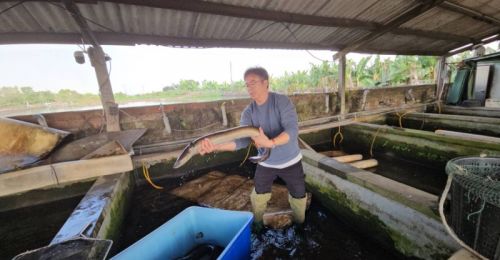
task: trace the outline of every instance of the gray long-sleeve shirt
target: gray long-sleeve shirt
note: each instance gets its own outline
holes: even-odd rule
[[[298,120],[295,108],[293,104],[287,96],[279,94],[270,91],[267,101],[263,104],[259,105],[254,101],[246,107],[242,113],[240,121],[240,125],[245,125],[257,127],[261,127],[268,138],[272,139],[276,137],[284,131],[289,135],[290,138],[287,144],[276,146],[271,152],[271,156],[264,162],[270,165],[279,165],[287,162],[295,158],[299,155],[300,151],[298,143]],[[250,138],[244,138],[236,140],[236,149],[241,149],[247,146],[250,142]]]

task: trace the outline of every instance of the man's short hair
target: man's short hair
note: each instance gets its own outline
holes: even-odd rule
[[[244,78],[246,78],[248,75],[253,74],[258,76],[265,80],[269,80],[269,76],[267,70],[261,67],[253,67],[247,69],[244,74]]]

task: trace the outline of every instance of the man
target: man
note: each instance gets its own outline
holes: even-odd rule
[[[287,96],[269,91],[269,77],[267,71],[262,67],[248,68],[244,74],[245,84],[248,92],[253,101],[246,107],[241,116],[240,125],[245,125],[259,127],[261,135],[252,138],[257,148],[272,148],[270,157],[266,161],[258,163],[254,179],[255,186],[251,194],[251,202],[256,224],[261,226],[264,212],[271,197],[271,188],[275,179],[279,177],[285,182],[289,193],[288,199],[293,212],[294,222],[301,224],[305,219],[305,213],[306,203],[304,174],[301,162],[302,157],[298,144],[298,120],[294,106]],[[207,139],[203,140],[199,151],[201,155],[215,151],[232,151],[246,147],[250,140],[246,138],[219,145],[215,145]]]

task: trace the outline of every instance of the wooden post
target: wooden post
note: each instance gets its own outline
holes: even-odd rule
[[[445,70],[446,70],[446,58],[445,56],[441,56],[438,61],[437,74],[436,86],[437,84],[436,91],[436,97],[437,101],[440,101],[442,97],[442,94],[444,90],[444,85],[446,74],[447,74]]]
[[[91,61],[92,66],[94,67],[96,73],[99,86],[99,91],[102,105],[105,113],[106,123],[106,130],[109,132],[116,131],[120,131],[119,118],[119,110],[118,106],[115,102],[108,70],[106,66],[105,55],[101,47],[89,47],[87,51]]]
[[[346,55],[342,55],[338,57],[339,63],[338,72],[339,72],[338,93],[338,94],[340,98],[340,113],[342,120],[344,117],[346,112],[345,105],[346,100],[345,97],[345,87],[346,67]]]

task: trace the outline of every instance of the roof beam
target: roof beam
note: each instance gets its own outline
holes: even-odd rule
[[[71,15],[80,28],[82,35],[84,39],[95,47],[98,48],[99,44],[89,26],[87,22],[83,17],[80,11],[76,5],[72,0],[64,0],[62,1],[66,9]]]
[[[103,0],[103,2],[109,2],[134,5],[194,12],[235,17],[297,24],[304,25],[331,27],[337,27],[363,29],[374,32],[385,26],[380,23],[370,22],[353,19],[328,17],[323,16],[309,15],[277,11],[272,11],[263,9],[232,5],[196,0]],[[392,33],[403,35],[412,35],[434,39],[454,41],[461,43],[469,43],[471,39],[463,36],[432,31],[426,31],[403,28],[398,28]],[[97,1],[90,1],[81,0],[77,2],[88,3],[94,3]]]
[[[485,14],[474,10],[464,6],[446,1],[442,2],[439,7],[455,12],[463,14],[472,18],[476,20],[484,22],[500,27],[500,20],[494,17]]]
[[[442,3],[445,0],[424,0],[410,8],[405,12],[396,17],[382,27],[360,39],[350,46],[344,48],[338,52],[334,55],[334,59],[350,52],[358,49],[367,43],[376,39],[385,34],[416,17]]]
[[[107,0],[102,0],[102,2],[110,2],[118,4],[126,4],[151,7],[156,8],[168,9],[220,15],[233,17],[289,23],[304,25],[361,29],[373,32],[380,30],[384,25],[380,23],[370,22],[353,19],[318,16],[267,10],[262,9],[196,0]],[[401,35],[411,35],[433,39],[452,41],[459,43],[468,43],[475,40],[468,37],[447,33],[432,31],[427,31],[404,28],[395,28],[391,33]],[[87,4],[95,4],[99,2],[95,0],[75,0],[76,3]],[[26,0],[35,2],[37,0]]]
[[[221,47],[248,48],[271,48],[323,50],[337,50],[344,47],[343,45],[323,45],[307,43],[272,42],[260,41],[213,39],[206,39],[182,37],[157,36],[153,35],[132,34],[109,32],[94,32],[95,40],[102,44],[109,45],[126,45],[147,44],[180,47],[209,48]],[[57,44],[69,44],[82,43],[81,35],[77,33],[47,33],[43,32],[25,33],[0,33],[0,44],[34,44],[38,43]],[[84,39],[84,43],[91,44],[88,40]]]
[[[97,41],[102,44],[109,45],[125,45],[148,44],[179,47],[189,47],[214,48],[218,47],[241,48],[270,48],[293,49],[302,50],[306,49],[313,50],[339,50],[347,46],[341,45],[330,46],[307,43],[269,42],[240,40],[208,39],[188,38],[161,36],[132,34],[128,34],[109,32],[94,32]],[[55,44],[72,44],[81,43],[81,35],[77,33],[0,33],[0,44],[38,44],[42,43]],[[436,56],[441,55],[444,53],[430,50],[424,52],[416,50],[404,49],[399,51],[389,50],[365,49],[358,52],[389,54],[412,55],[429,55]]]
[[[203,1],[197,0],[110,0],[105,0],[103,1],[125,4],[154,7],[158,8],[178,10],[196,12],[235,17],[282,22],[306,25],[334,27],[342,27],[372,30],[377,28],[379,24],[372,22],[368,22],[352,19],[317,16],[266,10],[262,9]]]
[[[471,50],[478,45],[471,44],[470,46],[465,46],[461,48],[459,46],[446,54],[446,57],[452,56],[463,52]],[[495,41],[500,40],[500,32],[484,38],[486,40],[480,40],[482,41],[478,44],[487,44]]]

